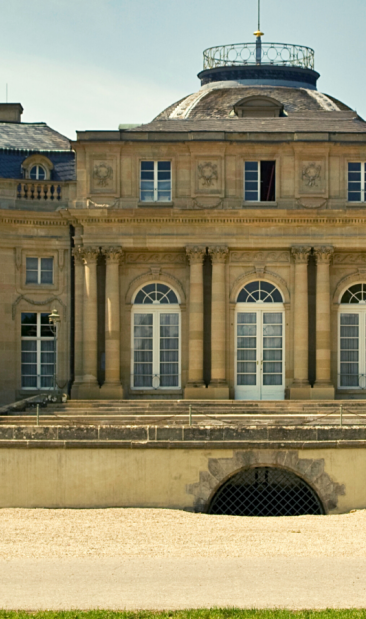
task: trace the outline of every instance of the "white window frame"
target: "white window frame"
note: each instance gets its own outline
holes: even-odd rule
[[[235,314],[235,327],[234,334],[235,340],[234,344],[235,364],[235,391],[239,389],[245,389],[244,385],[238,385],[238,336],[237,332],[238,322],[238,314],[245,313],[255,313],[263,318],[263,313],[282,314],[282,385],[273,387],[279,387],[278,391],[283,390],[283,399],[285,399],[286,379],[286,316],[284,303],[264,303],[259,301],[255,303],[251,302],[240,302],[236,303]],[[265,362],[263,358],[263,321],[260,325],[257,320],[256,327],[257,325],[257,343],[256,352],[257,358],[256,362],[257,368],[257,379],[261,382],[256,386],[259,393],[263,396],[263,389],[270,386],[263,385],[263,365]],[[262,359],[258,358],[259,351],[261,351]],[[262,397],[259,401],[264,401]]]
[[[181,326],[181,310],[179,305],[173,304],[161,304],[157,305],[151,304],[139,304],[132,306],[131,319],[131,390],[138,391],[176,391],[181,389],[181,359],[182,349]],[[135,314],[153,314],[153,376],[160,376],[160,322],[159,318],[161,314],[179,314],[179,328],[178,332],[179,342],[178,369],[178,386],[161,386],[153,383],[151,387],[147,386],[134,387],[134,318]]]
[[[26,256],[26,274],[25,283],[27,286],[36,285],[49,286],[54,285],[54,256],[44,256],[40,257],[32,256]],[[52,282],[42,283],[41,278],[42,280],[42,259],[52,260]],[[36,269],[27,269],[27,259],[33,259],[38,261],[37,266],[37,282],[27,282],[27,275],[28,271],[33,273]],[[43,270],[45,272],[51,272],[47,270]]]
[[[345,303],[339,305],[338,320],[338,341],[337,345],[338,353],[338,378],[337,382],[339,390],[366,390],[366,305],[363,303],[357,304],[349,304]],[[360,383],[360,377],[363,377],[364,386],[360,385],[356,386],[341,386],[341,314],[355,314],[359,315],[359,339],[358,337],[359,345],[359,358],[358,362],[359,372],[358,376],[359,378],[358,382]]]
[[[277,160],[273,158],[274,159],[246,160],[244,162],[244,203],[252,203],[275,204],[277,199]],[[272,201],[261,201],[261,163],[267,161],[275,161],[275,175],[274,173],[275,181],[275,199]],[[245,167],[246,163],[256,163],[257,165],[258,180],[257,193],[257,200],[246,200],[246,190],[245,186],[246,182],[246,171]],[[253,180],[248,182],[254,182]]]
[[[46,181],[47,179],[47,172],[46,168],[43,165],[36,163],[29,168],[29,179],[32,180],[37,180]],[[35,179],[31,178],[31,173],[34,168],[36,168],[36,177]],[[44,178],[42,179],[39,178],[40,169],[41,170],[42,170],[44,174]]]
[[[21,314],[35,313],[37,317],[37,336],[21,336],[21,391],[36,391],[43,390],[52,391],[55,387],[54,382],[57,375],[57,337],[55,336],[49,337],[41,336],[41,315],[46,313],[44,312],[32,312],[22,311]],[[37,367],[37,386],[23,386],[23,376],[22,365],[23,367],[22,353],[28,351],[23,351],[22,346],[22,341],[36,341],[36,351],[37,359],[36,363]],[[41,341],[54,341],[54,364],[52,379],[52,386],[45,387],[41,385],[41,381],[42,377],[41,372]],[[22,321],[21,323],[21,330],[22,328]]]
[[[172,178],[172,161],[169,159],[161,159],[157,160],[149,159],[140,160],[140,167],[139,198],[140,202],[145,204],[148,203],[171,204],[172,200],[172,189],[173,185]],[[158,200],[158,164],[163,162],[170,163],[170,200]],[[142,181],[143,183],[142,174],[142,163],[154,163],[154,197],[153,201],[149,200],[143,200],[142,195]]]
[[[350,160],[347,163],[347,202],[350,204],[358,204],[366,202],[366,178],[365,180],[366,172],[366,162]],[[349,168],[349,164],[361,164],[361,196],[360,200],[349,200],[349,182],[350,184],[349,175],[350,173]]]

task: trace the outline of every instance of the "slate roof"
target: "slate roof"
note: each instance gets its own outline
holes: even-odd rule
[[[366,133],[366,122],[356,115],[349,112],[320,112],[316,114],[293,114],[292,116],[276,118],[240,118],[220,119],[156,120],[136,128],[132,129],[127,132],[155,132],[159,133],[170,132],[226,132],[245,133],[249,132],[280,133],[300,133],[304,132],[317,133]]]
[[[297,112],[316,111],[334,111],[349,110],[349,107],[335,99],[317,91],[304,88],[260,86],[244,86],[240,84],[228,87],[224,82],[212,83],[209,88],[205,87],[173,104],[156,117],[155,120],[180,119],[188,119],[229,118],[233,111],[234,105],[244,98],[254,96],[267,96],[275,99],[282,103],[286,114],[290,115]]]
[[[69,181],[76,180],[75,155],[73,151],[57,152],[52,152],[42,151],[52,162],[54,167],[51,173],[51,179],[55,181]],[[25,152],[20,151],[4,150],[0,150],[0,178],[4,178],[23,179],[22,164],[27,157],[39,151],[32,152],[30,151]]]
[[[24,123],[10,123],[0,122],[0,149],[12,149],[35,152],[54,151],[70,151],[70,143],[69,139],[49,127],[44,123],[34,123],[30,124]]]

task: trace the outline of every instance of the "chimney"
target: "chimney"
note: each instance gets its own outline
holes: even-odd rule
[[[19,123],[21,122],[21,116],[23,112],[23,106],[19,103],[0,103],[0,122],[4,122]]]

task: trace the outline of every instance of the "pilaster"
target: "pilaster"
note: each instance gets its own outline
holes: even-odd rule
[[[314,387],[313,399],[333,400],[335,396],[335,389],[331,382],[331,337],[330,314],[330,266],[334,251],[333,247],[329,246],[315,247],[314,251],[317,267],[316,290],[316,381]]]
[[[203,272],[203,264],[206,253],[206,247],[202,246],[187,246],[186,251],[190,266],[190,285],[189,308],[189,355],[188,382],[184,390],[184,395],[185,399],[203,399],[207,397],[207,390],[203,380],[203,344],[204,322],[204,295]]]
[[[213,246],[208,249],[212,262],[212,306],[211,329],[211,380],[208,390],[210,394],[210,399],[229,399],[229,388],[226,378],[226,263],[228,256],[228,248],[225,246]]]
[[[292,247],[291,252],[295,262],[295,284],[294,307],[294,331],[293,344],[294,348],[293,352],[294,364],[294,380],[289,390],[291,400],[306,400],[311,399],[311,388],[308,379],[308,341],[309,337],[308,324],[308,263],[311,247],[307,246]]]
[[[123,389],[121,384],[120,375],[121,360],[120,357],[120,340],[121,336],[120,323],[120,302],[119,279],[119,267],[123,257],[123,251],[121,247],[103,247],[101,251],[106,256],[106,279],[105,302],[105,381],[100,390],[100,395],[101,399],[123,399]]]

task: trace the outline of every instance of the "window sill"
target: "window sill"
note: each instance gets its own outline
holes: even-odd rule
[[[167,208],[171,208],[174,206],[174,202],[170,201],[171,202],[161,202],[157,201],[155,202],[138,202],[138,207],[141,208],[150,208],[155,207],[153,208],[160,207]]]
[[[361,202],[361,201],[359,202],[346,202],[346,206],[349,208],[365,208],[366,206],[366,200],[365,202]]]
[[[277,201],[271,202],[266,202],[268,201],[262,202],[245,202],[244,200],[243,204],[243,208],[276,208],[278,205]]]

